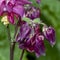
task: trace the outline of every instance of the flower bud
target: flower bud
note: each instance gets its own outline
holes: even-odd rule
[[[43,33],[44,35],[51,45],[53,47],[54,44],[55,46],[55,33],[54,28],[50,27],[45,27],[44,25],[43,29]]]
[[[37,7],[32,7],[28,10],[27,10],[25,14],[26,16],[27,17],[33,20],[33,19],[38,18],[40,17],[40,13],[39,9],[35,8]]]

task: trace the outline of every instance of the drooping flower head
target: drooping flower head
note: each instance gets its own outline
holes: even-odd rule
[[[19,48],[24,49],[30,52],[35,52],[36,56],[39,57],[41,55],[45,55],[45,48],[44,44],[43,40],[44,42],[44,37],[40,32],[40,28],[38,24],[36,26],[36,23],[34,27],[32,24],[32,26],[27,23],[23,23],[25,24],[22,24],[20,28],[20,32],[19,32],[17,37],[16,40],[19,44]]]
[[[7,15],[7,17],[10,23],[14,24],[15,23],[14,20],[14,16],[18,16],[23,17],[24,11],[24,5],[29,4],[30,4],[32,3],[27,0],[0,0],[0,16],[4,15],[2,14]]]
[[[38,58],[40,55],[45,55],[45,49],[44,42],[44,38],[46,38],[48,42],[49,42],[51,46],[55,45],[55,32],[53,28],[51,27],[44,27],[43,25],[43,29],[41,33],[41,29],[39,24],[32,25],[29,25],[29,24],[25,22],[26,23],[21,24],[20,31],[17,36],[16,40],[19,44],[19,48],[24,49],[30,52],[34,52]]]
[[[54,28],[50,26],[51,27],[48,27],[44,26],[43,29],[43,33],[45,37],[53,48],[54,44],[55,46],[55,32]]]
[[[40,17],[40,12],[39,8],[34,7],[30,6],[29,7],[31,8],[27,8],[26,13],[26,17],[31,18],[29,19],[33,20]]]
[[[32,6],[27,7],[26,11],[25,11],[25,16],[30,19],[30,24],[26,22],[25,23],[23,23],[20,25],[20,32],[18,33],[16,40],[19,43],[19,48],[24,49],[30,52],[34,52],[38,58],[40,55],[45,55],[45,45],[44,45],[44,38],[46,38],[49,42],[51,45],[54,45],[55,44],[55,32],[54,29],[52,27],[47,27],[46,28],[44,27],[46,24],[43,23],[39,20],[40,23],[38,23],[33,21],[37,21],[35,20],[36,18],[40,18],[40,10],[37,8],[36,7],[32,7]],[[41,23],[44,26],[42,28],[40,28]],[[44,28],[42,29],[42,28]],[[39,0],[40,1],[40,0]],[[23,21],[24,22],[24,21]],[[42,30],[42,31],[41,31]]]
[[[26,23],[28,22],[26,21],[21,20],[23,21],[20,23],[20,30],[18,34],[17,33],[16,41],[18,42],[19,46],[19,48],[24,49],[30,52],[34,52],[38,58],[40,55],[45,55],[45,51],[44,38],[46,38],[52,46],[53,44],[54,46],[55,38],[55,33],[54,29],[50,27],[46,27],[46,29],[44,26],[46,25],[44,24],[40,21],[39,20],[40,23],[37,23],[35,19],[38,18],[40,18],[40,10],[39,9],[35,7],[30,6],[26,8],[28,9],[25,10],[25,17],[30,18],[30,23]],[[43,29],[40,28],[41,23],[43,26]],[[39,2],[40,2],[40,0],[36,0]],[[34,21],[35,21],[35,22],[34,23]],[[42,31],[41,32],[41,30],[42,30]]]

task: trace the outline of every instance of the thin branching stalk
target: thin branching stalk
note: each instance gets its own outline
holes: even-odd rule
[[[14,60],[14,56],[15,44],[16,43],[15,40],[13,42],[11,40],[10,29],[8,24],[7,29],[8,38],[10,45],[10,60]],[[16,39],[15,38],[17,31],[15,26],[15,32],[14,39]]]
[[[8,24],[7,26],[7,30],[8,38],[10,45],[10,60],[13,60],[11,50],[11,46],[12,48],[11,44],[11,40],[10,29]]]
[[[24,53],[25,49],[24,51],[23,49],[20,57],[20,60],[22,60]]]

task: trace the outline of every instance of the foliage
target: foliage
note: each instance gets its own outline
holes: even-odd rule
[[[34,2],[34,6],[36,6],[40,8],[41,10],[41,20],[45,22],[47,25],[51,25],[55,28],[56,32],[56,44],[52,49],[49,44],[45,41],[46,49],[46,56],[42,56],[39,58],[37,59],[40,60],[60,60],[60,1],[58,0],[41,0],[41,4],[39,5],[38,5],[33,1],[35,0],[31,0]],[[1,23],[0,24],[0,60],[9,60],[9,43],[7,39],[6,27]],[[22,50],[18,49],[18,46],[16,46],[15,51],[15,60],[19,60],[20,55],[21,51]],[[11,27],[11,37],[13,36],[14,30],[13,32],[14,28],[12,27],[15,27],[10,25]],[[27,60],[26,57],[26,53],[23,59],[23,60]]]

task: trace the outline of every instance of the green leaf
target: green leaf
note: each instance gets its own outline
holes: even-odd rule
[[[35,23],[40,23],[40,21],[41,23],[40,18],[37,18],[32,21]]]
[[[29,18],[25,17],[21,19],[24,21],[25,21],[30,24],[31,20]]]

